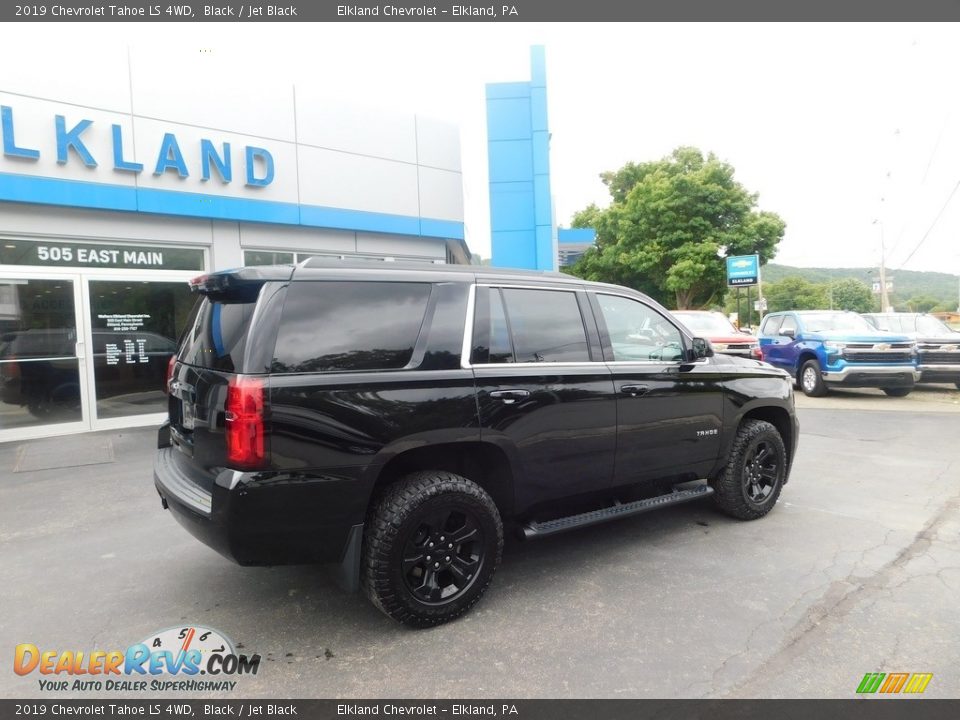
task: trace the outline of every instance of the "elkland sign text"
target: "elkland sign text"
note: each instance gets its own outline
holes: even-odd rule
[[[119,124],[111,124],[113,170],[119,172],[140,174],[147,170],[155,176],[174,173],[182,179],[199,172],[201,180],[208,181],[215,177],[224,185],[234,181],[234,158],[230,142],[217,143],[203,137],[199,143],[199,167],[190,167],[175,133],[166,132],[157,140],[155,153],[148,163],[131,160],[124,155],[124,127]],[[56,145],[56,161],[60,166],[72,162],[80,162],[87,167],[96,168],[100,164],[83,139],[95,121],[89,119],[67,120],[65,115],[55,114],[53,123]],[[275,175],[274,157],[267,149],[248,145],[243,148],[243,168],[238,170],[238,175],[242,173],[246,186],[253,188],[266,187],[273,182]],[[20,161],[40,161],[41,151],[18,141],[14,108],[3,104],[0,108],[0,121],[4,158]],[[191,148],[191,154],[198,148]]]

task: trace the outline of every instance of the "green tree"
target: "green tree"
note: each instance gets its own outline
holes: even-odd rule
[[[853,278],[843,278],[832,282],[827,286],[832,308],[842,310],[848,310],[856,312],[870,312],[875,309],[876,303],[872,294],[870,287],[860,280]]]
[[[769,312],[795,310],[825,309],[829,307],[829,303],[825,285],[811,282],[797,276],[789,276],[776,283],[765,283],[763,288]],[[733,303],[735,310],[735,297]]]
[[[761,264],[772,258],[786,226],[777,214],[755,210],[757,198],[734,179],[734,168],[711,154],[705,156],[697,148],[681,147],[662,160],[644,163],[629,163],[619,170],[600,175],[611,194],[612,203],[605,210],[592,205],[574,215],[573,227],[595,227],[598,242],[570,269],[573,274],[589,279],[623,284],[647,293],[669,306],[680,308],[701,307],[722,301],[725,284],[725,266],[717,251],[724,247],[728,255],[760,254]]]
[[[902,303],[905,307],[906,311],[911,312],[918,312],[923,313],[931,311],[942,302],[937,298],[929,295],[916,295]]]

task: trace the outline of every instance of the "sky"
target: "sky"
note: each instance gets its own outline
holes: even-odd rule
[[[121,46],[168,66],[171,82],[203,65],[204,72],[246,82],[314,86],[332,99],[375,109],[393,107],[453,121],[461,126],[467,242],[474,253],[490,256],[484,91],[486,83],[529,79],[529,46],[539,43],[546,47],[552,181],[557,224],[568,227],[573,213],[591,203],[605,205],[609,198],[598,174],[632,161],[658,160],[680,145],[694,145],[734,165],[738,181],[758,196],[758,208],[778,213],[788,225],[775,262],[803,266],[877,266],[883,242],[888,269],[960,271],[960,98],[956,80],[960,54],[955,24],[501,24],[463,23],[257,24],[38,24],[22,26],[5,37],[6,53],[22,51],[29,61],[8,72],[49,74],[54,68],[70,67],[63,82],[82,72],[83,55]],[[251,97],[251,112],[270,112]]]

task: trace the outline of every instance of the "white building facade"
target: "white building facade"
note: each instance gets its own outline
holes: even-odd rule
[[[332,103],[310,87],[273,87],[254,105],[243,94],[195,84],[186,89],[162,86],[157,71],[105,65],[96,86],[65,91],[56,78],[5,76],[0,92],[2,151],[0,158],[0,441],[158,423],[167,408],[163,388],[166,364],[193,303],[186,281],[204,272],[240,266],[295,262],[317,255],[383,262],[400,259],[428,263],[469,262],[464,236],[459,130],[456,126],[410,113],[373,111]]]

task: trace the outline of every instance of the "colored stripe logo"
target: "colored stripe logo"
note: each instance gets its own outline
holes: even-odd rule
[[[922,694],[933,677],[932,673],[878,673],[866,673],[855,691],[859,694],[873,694],[877,693],[886,694]]]

